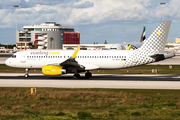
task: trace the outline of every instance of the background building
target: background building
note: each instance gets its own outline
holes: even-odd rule
[[[176,44],[180,44],[180,38],[176,38],[175,41]]]
[[[70,50],[77,49],[78,46],[80,46],[80,49],[83,50],[105,50],[110,49],[113,44],[79,44],[81,45],[77,44],[63,44],[63,49],[66,50]]]
[[[62,49],[62,45],[65,44],[80,44],[80,34],[79,32],[75,32],[73,27],[71,27],[63,26],[54,22],[46,22],[39,25],[25,26],[23,27],[23,31],[17,31],[16,34],[16,44],[18,49],[24,49],[26,43],[26,48],[37,49]]]

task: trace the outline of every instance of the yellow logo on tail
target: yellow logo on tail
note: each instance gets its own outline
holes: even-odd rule
[[[130,50],[131,46],[131,43],[127,49],[128,50]]]

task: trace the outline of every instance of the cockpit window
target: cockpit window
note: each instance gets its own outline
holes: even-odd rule
[[[11,58],[16,58],[16,55],[12,55]]]

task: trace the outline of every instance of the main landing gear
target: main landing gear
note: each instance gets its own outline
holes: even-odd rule
[[[88,71],[85,73],[85,77],[88,78],[92,77],[92,73]],[[80,78],[80,74],[78,73],[76,73],[73,75],[74,79],[79,79]]]
[[[29,69],[26,68],[26,72],[24,76],[26,78],[30,77],[29,76]]]

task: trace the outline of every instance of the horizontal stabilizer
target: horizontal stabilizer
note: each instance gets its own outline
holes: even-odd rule
[[[164,54],[153,54],[155,55],[151,55],[149,56],[155,59],[155,61],[160,61],[165,59]]]

